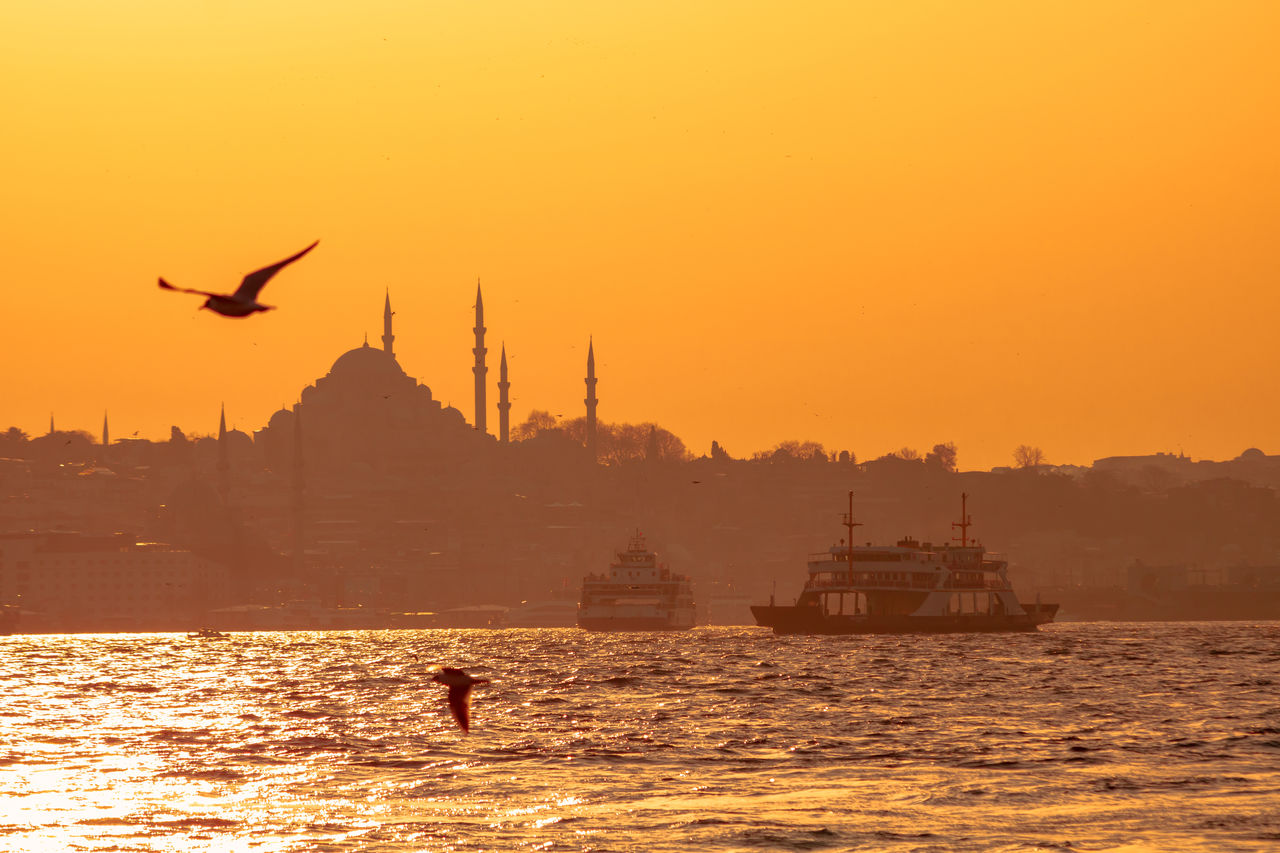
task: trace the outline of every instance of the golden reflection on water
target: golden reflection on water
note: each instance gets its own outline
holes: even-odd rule
[[[679,636],[591,635],[575,631],[432,631],[235,634],[227,641],[195,642],[177,634],[1,638],[0,683],[6,702],[0,720],[0,850],[218,850],[685,849],[1068,849],[1270,850],[1279,842],[1280,754],[1280,626],[1059,626],[1036,635],[1009,637],[780,638],[755,630],[701,629]],[[473,734],[459,733],[423,668],[430,662],[453,663],[492,680],[475,693]]]

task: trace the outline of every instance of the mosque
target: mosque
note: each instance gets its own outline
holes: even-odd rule
[[[471,461],[496,443],[510,443],[510,397],[506,353],[503,347],[499,368],[498,435],[488,433],[485,331],[482,294],[477,283],[474,356],[475,406],[473,422],[468,424],[462,412],[435,399],[429,387],[405,373],[397,361],[394,348],[393,313],[388,291],[384,305],[382,347],[363,345],[343,353],[324,376],[302,390],[298,404],[275,412],[264,428],[256,432],[254,442],[262,446],[267,466],[278,472],[288,471],[295,463],[293,444],[300,435],[308,470],[362,469],[369,473],[413,472]],[[589,346],[586,383],[587,450],[594,458],[597,397],[593,347]]]

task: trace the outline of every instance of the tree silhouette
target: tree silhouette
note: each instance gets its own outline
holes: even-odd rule
[[[16,427],[11,427],[0,436],[0,456],[20,456],[24,453],[28,437],[27,433]]]
[[[1038,447],[1023,444],[1017,447],[1013,452],[1015,467],[1025,469],[1034,469],[1046,464],[1045,456],[1042,450]]]
[[[942,444],[938,444],[926,455],[924,460],[927,465],[938,467],[949,472],[955,472],[957,468],[957,449],[954,443],[948,442]]]
[[[511,429],[511,437],[513,441],[523,441],[536,437],[539,433],[556,428],[556,417],[549,412],[541,410],[533,410],[524,422]]]
[[[632,424],[628,423],[607,423],[598,421],[596,427],[597,460],[604,465],[614,465],[645,460],[662,461],[683,461],[691,457],[682,440],[669,431],[653,423]],[[585,446],[586,442],[586,417],[578,417],[560,424],[559,428],[574,441]]]
[[[794,440],[782,441],[772,449],[753,454],[752,459],[756,461],[783,462],[806,461],[826,461],[827,457],[824,447],[819,443],[811,441],[802,442]]]
[[[30,439],[27,443],[30,458],[34,458],[46,463],[79,462],[89,462],[96,458],[100,447],[89,433],[82,430],[64,431],[59,431]]]

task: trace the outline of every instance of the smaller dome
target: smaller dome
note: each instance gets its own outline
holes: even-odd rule
[[[1240,460],[1248,460],[1255,461],[1265,459],[1266,455],[1263,451],[1257,448],[1249,448],[1242,452],[1238,458]]]

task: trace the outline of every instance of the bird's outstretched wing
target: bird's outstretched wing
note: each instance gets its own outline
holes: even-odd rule
[[[219,296],[219,294],[199,290],[184,288],[179,288],[169,283],[162,278],[158,278],[159,288],[177,292],[190,293],[208,296],[210,297]]]
[[[304,256],[318,245],[318,240],[301,251],[281,261],[253,272],[245,276],[241,284],[232,296],[234,300],[251,302],[255,301],[260,290],[279,270]]]

